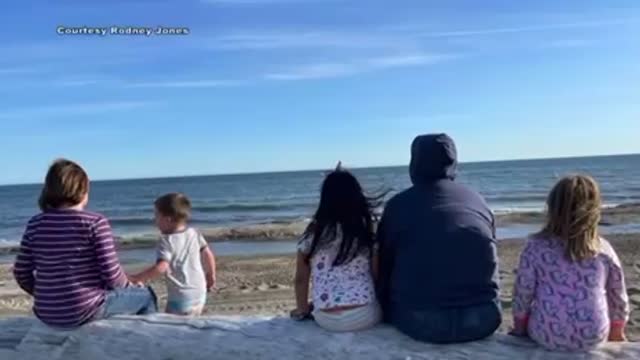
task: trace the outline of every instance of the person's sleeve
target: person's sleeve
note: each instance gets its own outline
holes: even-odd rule
[[[172,257],[172,253],[170,244],[167,238],[163,236],[158,243],[156,250],[156,260],[159,261],[164,261],[171,262]]]
[[[611,248],[609,244],[605,244],[608,248],[609,267],[606,282],[606,292],[610,321],[612,327],[624,327],[628,320],[630,311],[628,295],[626,289],[623,268],[619,259],[615,251]]]
[[[537,277],[535,269],[536,258],[534,240],[529,240],[526,245],[520,257],[513,293],[513,314],[514,320],[522,322],[526,324],[528,320],[537,285]]]
[[[28,226],[20,245],[19,251],[16,258],[13,271],[15,279],[20,288],[29,294],[33,296],[35,283],[33,258],[32,251],[30,247],[29,227]]]
[[[116,252],[115,243],[110,225],[106,218],[101,218],[92,225],[92,234],[97,263],[101,273],[101,277],[107,289],[113,289],[125,287],[129,284],[128,280],[121,266]]]
[[[204,236],[200,233],[198,233],[198,241],[200,250],[201,250],[209,246],[209,245]]]
[[[391,275],[393,264],[393,251],[388,233],[388,212],[386,208],[378,225],[377,232],[376,242],[378,249],[378,279],[376,285],[376,289],[378,300],[381,306],[385,318],[384,320],[388,322],[390,319],[388,318],[389,310],[389,300],[390,296],[389,291],[390,287]]]

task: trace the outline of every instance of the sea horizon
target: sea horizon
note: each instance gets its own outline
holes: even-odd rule
[[[297,236],[304,225],[311,218],[316,207],[325,170],[186,176],[133,179],[101,180],[92,183],[88,210],[101,213],[108,217],[116,236],[123,239],[144,238],[156,233],[153,223],[153,202],[158,196],[170,192],[183,192],[192,200],[192,225],[204,231],[216,233],[215,239],[236,238],[260,239],[265,237],[290,238]],[[605,207],[610,208],[623,204],[640,204],[640,153],[589,157],[514,160],[460,163],[457,181],[479,191],[499,220],[499,233],[510,235],[530,230],[532,223],[539,223],[548,192],[561,175],[579,172],[591,174],[600,183]],[[38,213],[37,201],[41,184],[0,186],[0,244],[16,244],[30,217]],[[391,196],[411,186],[411,182],[407,165],[384,167],[350,168],[367,192],[373,195],[385,190]],[[615,219],[609,229],[625,231],[640,229],[640,219],[629,218],[628,213],[639,212],[635,207],[618,211],[625,213],[627,223],[621,223]],[[625,218],[620,214],[617,219]]]
[[[226,173],[196,174],[160,176],[143,177],[121,178],[105,178],[91,179],[91,183],[136,181],[157,180],[214,177],[226,177],[247,176],[268,175],[306,173],[331,171],[332,167],[322,169],[277,170],[273,171],[246,172]],[[528,162],[562,160],[597,159],[602,158],[618,158],[640,156],[640,153],[624,153],[622,154],[589,155],[571,156],[547,157],[512,159],[471,161],[459,162],[458,165],[497,164],[521,162]],[[398,165],[387,165],[361,166],[349,167],[347,163],[346,169],[351,171],[384,169],[407,168],[410,164]],[[0,184],[0,188],[5,187],[12,187],[42,185],[42,182],[28,182],[24,183],[14,183]],[[342,160],[335,160],[337,162]]]

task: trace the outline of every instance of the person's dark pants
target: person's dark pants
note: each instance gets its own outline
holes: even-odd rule
[[[491,336],[500,326],[502,319],[500,306],[496,301],[491,303],[464,307],[444,308],[417,311],[403,310],[394,311],[391,319],[393,324],[397,329],[416,340],[424,342],[443,344],[450,343],[460,343],[480,340]]]

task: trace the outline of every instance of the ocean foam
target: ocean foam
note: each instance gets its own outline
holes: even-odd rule
[[[0,238],[0,248],[11,248],[18,247],[20,242],[21,241],[15,240],[10,240],[2,238]]]

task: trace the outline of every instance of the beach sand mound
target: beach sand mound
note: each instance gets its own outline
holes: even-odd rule
[[[0,320],[0,359],[56,360],[61,359],[155,359],[159,360],[240,359],[465,359],[540,359],[548,360],[561,359],[640,359],[640,343],[609,344],[593,353],[582,355],[546,352],[527,341],[503,335],[496,335],[490,339],[474,343],[445,346],[428,345],[413,341],[389,327],[383,326],[367,331],[358,333],[332,334],[320,329],[312,322],[297,323],[285,318],[247,317],[214,317],[185,319],[162,314],[148,317],[120,317],[109,320],[96,322],[73,331],[54,330],[43,325],[33,318],[22,317]]]

